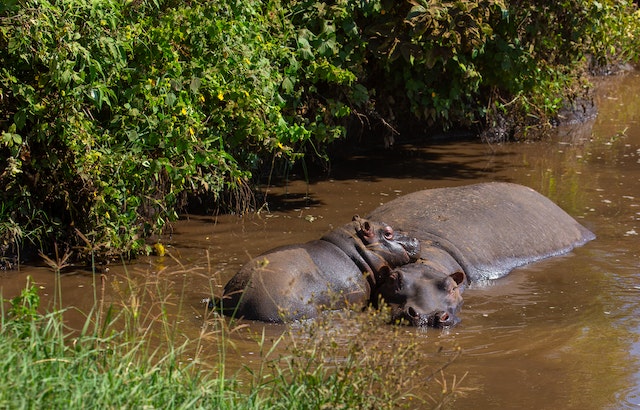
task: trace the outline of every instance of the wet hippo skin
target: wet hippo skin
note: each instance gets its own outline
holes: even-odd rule
[[[369,299],[373,287],[384,279],[379,275],[387,274],[394,268],[416,260],[419,253],[419,242],[393,230],[390,226],[380,223],[373,223],[356,216],[351,223],[326,234],[319,240],[276,248],[251,260],[226,284],[221,301],[223,312],[228,315],[262,321],[279,322],[316,317],[321,309],[338,309],[353,304],[365,304]]]
[[[415,263],[411,263],[397,268],[388,275],[384,275],[385,280],[372,290],[371,302],[376,308],[382,300],[390,309],[392,323],[402,322],[414,326],[447,327],[455,325],[460,321],[458,314],[463,303],[462,294],[462,286],[466,281],[466,275],[459,269],[447,275],[442,269],[434,269],[427,260],[422,259]]]
[[[436,271],[449,275],[461,269],[470,282],[501,278],[516,267],[548,257],[565,253],[594,239],[595,235],[547,198],[530,188],[512,183],[493,182],[450,188],[442,188],[419,191],[395,199],[379,207],[367,217],[371,220],[382,220],[421,240],[421,258]]]

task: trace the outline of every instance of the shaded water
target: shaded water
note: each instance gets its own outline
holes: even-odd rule
[[[423,189],[497,180],[522,183],[548,196],[597,235],[597,239],[571,253],[517,269],[508,276],[481,287],[473,286],[465,292],[460,325],[447,331],[404,329],[404,335],[419,333],[427,351],[437,345],[460,346],[465,354],[446,372],[460,375],[469,372],[464,385],[478,388],[455,402],[455,408],[592,409],[640,408],[640,306],[640,168],[640,74],[635,72],[601,81],[598,99],[599,115],[592,123],[560,128],[553,140],[526,144],[489,145],[461,140],[423,147],[409,145],[377,155],[356,156],[333,167],[331,179],[310,182],[292,181],[284,187],[270,187],[268,194],[270,209],[242,218],[227,215],[216,217],[192,216],[175,224],[173,234],[162,239],[176,260],[166,257],[149,257],[127,266],[110,266],[106,301],[118,299],[113,286],[125,273],[154,280],[186,302],[176,313],[186,337],[197,337],[202,323],[200,300],[219,288],[249,258],[278,245],[309,241],[350,220],[353,214],[365,215],[375,207],[399,195]],[[32,275],[42,288],[44,303],[52,301],[53,277],[47,268],[22,267],[20,272],[1,273],[0,282],[4,298],[14,296],[24,286],[26,274]],[[62,301],[87,312],[93,304],[92,276],[80,271],[62,277]],[[229,353],[229,362],[238,367],[258,360],[255,344],[238,337],[237,351]],[[249,328],[275,338],[286,326],[251,323]],[[216,354],[216,346],[205,346],[204,356]]]

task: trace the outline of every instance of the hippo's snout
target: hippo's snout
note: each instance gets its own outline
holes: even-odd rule
[[[453,326],[460,322],[459,318],[454,314],[444,311],[435,311],[427,314],[423,313],[418,313],[412,306],[402,312],[397,319],[406,319],[411,326],[422,327],[427,326],[437,328],[444,328]]]

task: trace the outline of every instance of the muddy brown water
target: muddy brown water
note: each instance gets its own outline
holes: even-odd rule
[[[112,265],[107,275],[106,302],[116,300],[125,275],[153,282],[183,302],[172,313],[180,323],[180,332],[186,337],[197,337],[203,324],[200,300],[219,288],[247,259],[275,246],[316,239],[325,232],[400,195],[423,189],[498,180],[516,182],[529,186],[548,196],[595,233],[598,239],[566,255],[519,268],[505,278],[466,290],[461,324],[447,331],[406,329],[397,337],[420,335],[427,351],[441,345],[462,347],[463,355],[446,372],[461,375],[468,372],[464,385],[476,388],[454,402],[453,408],[586,409],[640,408],[640,399],[640,161],[640,73],[633,72],[599,81],[599,115],[590,123],[559,128],[552,140],[532,143],[492,145],[466,141],[445,142],[422,147],[407,145],[393,152],[354,157],[333,167],[331,178],[309,183],[294,179],[286,185],[268,188],[269,208],[248,216],[190,216],[175,224],[172,235],[161,238],[175,259],[166,256],[143,258],[127,266]],[[53,275],[47,267],[22,266],[19,271],[0,273],[0,284],[4,298],[16,296],[30,274],[40,286],[44,305],[53,303]],[[87,312],[94,302],[92,274],[81,270],[66,273],[61,280],[63,304]],[[255,343],[238,338],[235,350],[228,353],[230,367],[250,366],[259,361]],[[286,327],[282,325],[251,323],[249,329],[275,339]],[[214,343],[203,347],[203,358],[218,352]]]

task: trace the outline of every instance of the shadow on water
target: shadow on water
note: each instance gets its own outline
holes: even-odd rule
[[[403,329],[399,337],[417,337],[428,352],[436,346],[460,346],[465,354],[446,371],[458,375],[469,372],[464,384],[477,388],[455,402],[454,408],[591,409],[640,407],[640,307],[638,303],[640,292],[640,142],[640,73],[632,72],[620,77],[601,79],[597,98],[600,111],[595,121],[580,125],[559,127],[554,138],[534,143],[491,145],[465,140],[425,145],[405,144],[386,151],[371,151],[334,163],[329,178],[309,181],[300,178],[266,188],[269,208],[241,217],[230,215],[206,216],[187,215],[173,226],[172,234],[159,238],[173,256],[142,258],[131,265],[115,264],[108,274],[110,285],[126,275],[146,280],[168,281],[167,289],[178,289],[186,305],[176,312],[184,335],[197,338],[202,322],[200,299],[221,291],[221,286],[250,258],[279,245],[310,241],[349,221],[354,214],[367,215],[372,209],[398,196],[418,190],[488,181],[510,181],[530,186],[549,197],[596,234],[598,239],[566,255],[519,268],[503,279],[466,290],[461,325],[447,331]],[[0,281],[4,297],[14,297],[23,286],[28,273],[42,286],[44,304],[51,300],[53,275],[44,268],[24,267],[20,272],[1,272]],[[82,273],[63,277],[63,302],[88,311],[91,305],[91,274]],[[233,335],[236,348],[226,356],[231,367],[258,366],[259,353],[253,339],[245,333]],[[249,332],[267,335],[267,340],[276,338],[287,327],[247,322]],[[206,345],[202,354],[216,356],[216,345]],[[348,335],[349,323],[340,324]],[[105,297],[115,301],[114,292]]]
[[[423,146],[410,144],[402,144],[389,150],[369,152],[363,155],[355,155],[348,159],[335,164],[332,171],[332,178],[339,180],[347,180],[358,179],[369,182],[377,182],[387,178],[400,179],[451,180],[476,180],[487,177],[488,173],[502,170],[508,165],[500,159],[510,155],[506,152],[491,152],[491,145],[479,145],[477,141],[469,140],[457,140],[450,142],[441,142],[436,145],[430,145],[427,149]]]
[[[360,149],[356,154],[333,161],[330,165],[331,170],[329,174],[321,173],[306,179],[301,175],[293,174],[289,175],[290,179],[274,182],[264,190],[269,211],[289,212],[308,207],[324,207],[328,205],[323,186],[328,181],[377,185],[391,179],[398,188],[404,185],[403,179],[414,181],[420,180],[431,183],[435,181],[450,181],[459,183],[465,180],[473,181],[484,180],[496,172],[500,172],[510,166],[509,159],[514,153],[506,151],[496,151],[492,146],[480,143],[476,140],[457,138],[451,141],[443,140],[436,144],[424,145],[408,143],[399,144],[389,149],[378,148]],[[308,185],[306,191],[301,192],[302,184]],[[509,180],[506,176],[498,180]]]

